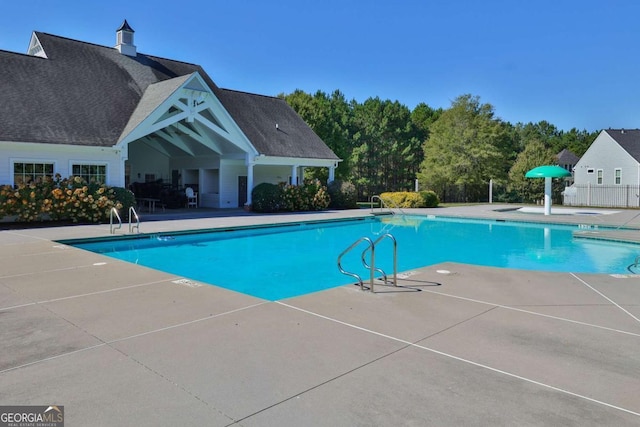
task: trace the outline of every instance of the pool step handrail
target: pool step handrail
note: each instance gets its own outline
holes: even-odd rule
[[[115,231],[121,228],[122,226],[122,221],[117,209],[113,206],[110,211],[110,234],[115,234]],[[118,226],[114,228],[114,217],[116,218],[118,222]]]
[[[347,248],[338,256],[337,263],[338,268],[341,273],[355,278],[358,280],[361,290],[364,290],[364,283],[360,275],[355,273],[346,271],[341,265],[342,257],[345,255],[361,243],[366,242],[371,250],[372,254],[372,265],[375,265],[374,257],[375,253],[375,249],[373,243],[371,239],[367,237],[361,237],[353,243]],[[373,292],[374,269],[370,267],[370,288]]]
[[[377,244],[381,242],[384,239],[390,239],[393,243],[393,286],[397,286],[397,241],[393,235],[389,233],[380,236],[374,241],[367,237],[362,237],[356,241],[347,248],[338,256],[337,265],[341,273],[348,275],[357,279],[359,283],[361,290],[364,290],[364,284],[362,278],[358,274],[344,270],[341,264],[342,257],[352,250],[362,242],[364,241],[368,243],[361,255],[361,260],[364,267],[369,270],[369,290],[374,293],[374,275],[376,271],[382,275],[382,279],[385,284],[388,283],[387,275],[382,269],[375,267],[375,251]],[[366,254],[371,250],[371,264],[369,265],[366,260]]]
[[[403,215],[403,218],[407,214],[396,204],[391,200],[387,199],[383,199],[380,195],[373,195],[370,199],[371,213],[375,215],[374,206],[374,201],[379,201],[380,207],[380,213],[384,207],[385,208],[388,209],[390,214],[394,215],[397,213],[392,209],[397,209],[397,211]]]
[[[129,209],[129,233],[132,233],[135,228],[138,234],[140,232],[139,225],[140,227],[140,222],[139,217],[133,206],[132,205]],[[135,226],[132,222],[132,218],[135,218],[135,222],[136,220]]]
[[[391,239],[393,246],[393,286],[397,286],[397,241],[393,235],[389,233],[385,233],[377,238],[375,241],[373,241],[372,247],[375,248],[380,241],[384,239]],[[366,255],[370,248],[368,247],[363,251],[361,256],[361,260],[365,268],[370,269],[377,271],[382,275],[381,279],[385,284],[388,283],[387,275],[384,270],[380,268],[368,265],[366,261]]]

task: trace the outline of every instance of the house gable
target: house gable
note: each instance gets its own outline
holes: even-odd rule
[[[168,143],[189,156],[207,155],[198,149],[204,147],[217,155],[239,155],[242,159],[246,153],[256,156],[257,152],[243,133],[239,129],[217,98],[198,73],[194,72],[190,75],[175,78],[150,85],[146,90],[118,141],[117,146],[123,148],[129,143],[144,137],[147,143],[169,155],[173,154],[166,149]]]
[[[602,130],[575,166],[575,184],[584,184],[605,185],[614,184],[615,169],[620,169],[622,173],[622,184],[637,184],[638,176],[638,161],[628,150],[633,150],[634,142],[640,147],[640,131]],[[599,173],[602,177],[602,183],[598,179]],[[624,146],[620,144],[620,140],[624,142]]]

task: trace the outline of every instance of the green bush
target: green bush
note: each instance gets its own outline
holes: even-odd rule
[[[329,208],[334,209],[353,209],[358,208],[357,201],[357,194],[355,186],[352,183],[336,180],[328,184],[327,189],[330,200]]]
[[[423,200],[424,205],[423,207],[429,208],[433,208],[438,206],[439,204],[439,199],[437,195],[434,191],[430,190],[426,191],[420,191],[419,195],[420,194]]]
[[[97,223],[108,220],[111,208],[122,209],[125,203],[129,206],[133,205],[133,194],[126,189],[99,184],[89,184],[81,177],[71,177],[63,179],[58,175],[54,178],[45,178],[41,181],[21,184],[16,187],[8,185],[0,187],[0,219],[11,215],[19,222],[45,221],[50,220]]]
[[[261,183],[252,190],[252,210],[259,212],[276,212],[280,209],[280,205],[282,198],[282,187],[274,184],[266,183]]]
[[[324,210],[329,206],[330,198],[325,187],[318,180],[307,181],[303,186],[284,185],[286,184],[277,185],[265,183],[257,185],[252,192],[252,210],[258,212],[274,212],[283,211],[296,212],[314,210]]]
[[[439,202],[437,195],[432,191],[422,191],[418,193],[414,192],[388,192],[380,194],[381,199],[386,202],[387,207],[392,208],[414,208],[437,207]]]
[[[392,208],[396,207],[401,208],[416,208],[423,207],[423,200],[419,193],[411,192],[388,192],[380,194],[381,199],[386,202],[387,207]]]

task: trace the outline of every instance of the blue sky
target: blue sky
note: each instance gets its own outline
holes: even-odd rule
[[[435,108],[448,108],[454,98],[467,93],[479,96],[482,102],[493,104],[497,116],[512,123],[546,120],[561,129],[640,128],[640,0],[486,0],[482,1],[462,0],[315,0],[237,0],[145,1],[41,0],[19,1],[1,0],[0,5],[0,49],[25,53],[33,30],[109,46],[115,45],[115,31],[126,17],[135,32],[135,43],[139,52],[200,64],[220,87],[270,95],[301,89],[307,92],[341,90],[347,98],[362,102],[369,97],[397,100],[412,109],[422,101]]]

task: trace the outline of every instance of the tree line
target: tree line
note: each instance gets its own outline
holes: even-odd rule
[[[546,121],[512,124],[496,117],[494,107],[490,104],[481,102],[479,97],[468,94],[457,97],[447,109],[433,108],[422,102],[412,110],[399,102],[371,97],[361,103],[354,100],[348,101],[342,92],[336,90],[330,94],[321,91],[311,94],[298,89],[291,93],[278,95],[294,109],[343,161],[338,165],[335,178],[355,184],[359,200],[367,200],[370,196],[389,191],[412,191],[418,178],[420,190],[434,190],[442,201],[486,201],[488,197],[488,184],[491,179],[495,185],[494,198],[499,201],[528,202],[538,199],[544,193],[542,180],[525,180],[524,175],[527,170],[543,164],[554,164],[558,153],[566,149],[581,157],[598,134],[574,128],[565,132]],[[327,180],[327,169],[308,170],[312,178]]]

